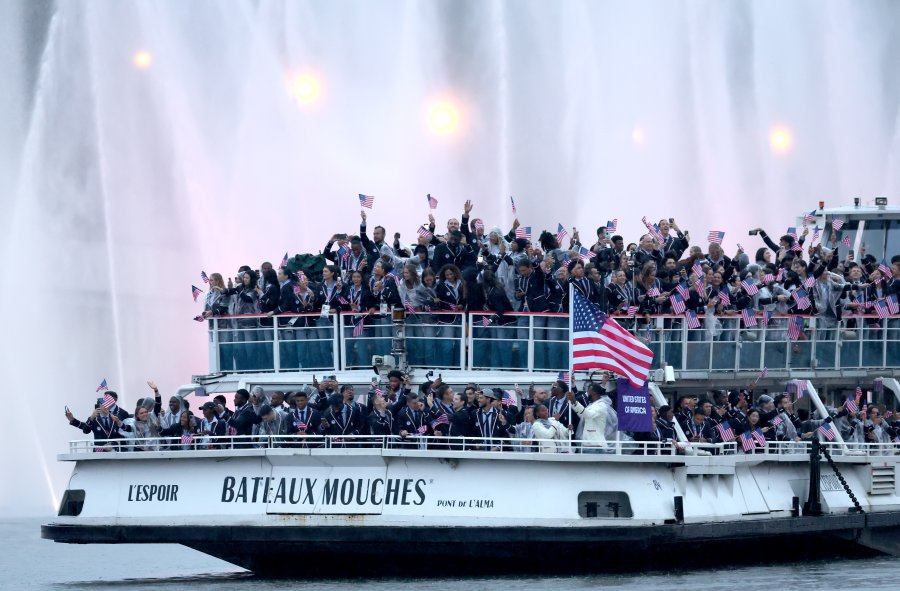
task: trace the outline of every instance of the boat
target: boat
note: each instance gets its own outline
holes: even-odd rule
[[[770,441],[753,453],[742,453],[739,442],[691,444],[677,423],[675,442],[616,441],[606,454],[577,453],[580,441],[561,448],[520,453],[515,448],[531,442],[511,438],[502,449],[485,448],[480,439],[421,438],[413,444],[390,436],[313,437],[271,436],[245,441],[231,435],[209,446],[164,445],[153,451],[98,453],[96,441],[75,440],[58,459],[74,465],[57,517],[42,526],[42,537],[65,544],[178,543],[265,576],[341,576],[461,573],[514,572],[542,572],[649,568],[887,553],[900,557],[900,492],[897,475],[900,443],[846,443],[836,431],[829,441]],[[359,334],[354,316],[331,314],[306,330],[287,325],[255,330],[256,338],[237,338],[241,329],[224,317],[209,319],[209,370],[178,389],[180,394],[202,403],[207,396],[260,386],[267,390],[295,391],[328,374],[365,392],[397,367],[409,373],[414,388],[438,373],[444,382],[459,387],[472,383],[515,392],[527,384],[550,384],[569,368],[570,318],[565,314],[520,314],[513,328],[485,324],[480,313],[414,314],[397,309]],[[806,342],[788,342],[781,331],[761,325],[751,338],[741,334],[740,317],[722,319],[730,338],[709,338],[662,315],[651,320],[647,340],[655,355],[648,388],[657,405],[670,404],[680,395],[755,385],[755,393],[802,392],[795,405],[821,417],[859,386],[866,402],[896,412],[900,405],[900,318],[887,319],[878,330],[862,322],[855,330],[816,331],[813,319]],[[839,215],[856,234],[857,252],[864,238],[876,257],[897,246],[900,210],[882,204],[827,210],[822,204],[815,215],[823,226]],[[574,382],[583,384],[592,375],[575,371]]]

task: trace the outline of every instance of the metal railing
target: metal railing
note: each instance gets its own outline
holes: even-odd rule
[[[210,372],[259,372],[345,370],[371,367],[371,356],[390,354],[397,338],[403,339],[410,367],[468,370],[559,371],[569,369],[569,314],[511,313],[501,317],[485,312],[418,312],[397,324],[389,316],[331,313],[324,317],[318,314],[295,314],[270,317],[255,315],[209,318],[209,350]],[[788,339],[788,316],[773,316],[764,326],[762,316],[756,316],[756,327],[746,327],[741,315],[699,316],[700,328],[689,328],[683,315],[658,315],[649,317],[614,317],[622,326],[647,343],[654,353],[654,369],[670,365],[677,372],[727,372],[798,369],[823,370],[900,368],[900,318],[853,315],[835,323],[816,317],[802,317],[803,325],[799,339]]]
[[[600,448],[595,441],[575,440],[555,440],[531,438],[499,438],[487,439],[479,437],[346,435],[337,436],[309,435],[286,435],[212,436],[195,435],[189,441],[180,437],[124,438],[101,440],[74,440],[69,442],[69,454],[88,455],[100,453],[114,453],[138,456],[147,452],[221,451],[231,455],[239,455],[249,450],[285,448],[330,450],[400,450],[445,453],[449,451],[459,452],[524,453],[550,454],[571,453],[614,456],[695,454],[701,450],[712,455],[730,455],[736,452],[736,443],[675,444],[670,441],[611,441]]]
[[[790,369],[829,370],[900,367],[900,318],[880,319],[876,316],[853,316],[836,323],[813,316],[801,317],[803,326],[798,339],[788,338],[789,316],[774,316],[764,326],[762,315],[756,316],[756,325],[748,328],[740,315],[699,316],[700,328],[688,328],[685,317],[677,315],[658,315],[648,318],[618,319],[621,324],[647,343],[654,353],[654,369],[671,365],[675,371],[727,372]]]

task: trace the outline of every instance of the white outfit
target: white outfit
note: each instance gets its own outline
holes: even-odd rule
[[[583,440],[582,447],[605,448],[608,446],[607,437],[607,420],[609,404],[603,400],[609,401],[608,397],[603,397],[591,403],[586,407],[575,401],[573,405],[573,410],[578,414],[582,421],[581,426],[582,433],[580,438]]]
[[[568,448],[569,444],[568,440],[569,436],[569,432],[567,428],[554,418],[547,419],[537,419],[533,424],[533,430],[534,438],[539,447],[539,451],[543,453],[558,453]]]

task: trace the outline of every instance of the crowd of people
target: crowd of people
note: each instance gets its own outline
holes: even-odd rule
[[[546,388],[532,385],[525,391],[482,388],[473,383],[457,391],[438,377],[412,389],[408,374],[391,370],[383,390],[375,380],[365,394],[329,376],[295,392],[267,391],[260,386],[234,393],[234,409],[229,409],[224,395],[202,403],[197,414],[192,413],[188,399],[172,395],[165,406],[155,382],[147,382],[154,394],[138,400],[133,416],[118,406],[118,396],[110,391],[98,400],[91,417],[81,422],[67,409],[68,423],[95,438],[98,451],[154,451],[164,449],[215,449],[222,448],[325,445],[320,436],[331,436],[331,445],[346,446],[390,445],[394,446],[529,452],[626,453],[687,453],[709,447],[715,454],[726,450],[703,445],[735,442],[734,450],[751,454],[766,448],[767,442],[800,443],[814,439],[830,442],[837,431],[848,444],[899,442],[900,424],[882,405],[862,405],[860,393],[848,396],[824,418],[812,418],[806,409],[794,409],[795,397],[787,393],[754,395],[753,388],[734,392],[711,390],[706,396],[682,395],[674,406],[652,407],[647,431],[621,433],[616,410],[616,381],[608,373],[599,381],[588,381],[583,392],[559,379]],[[655,442],[651,446],[629,442]],[[376,436],[369,440],[354,436]]]
[[[861,247],[857,261],[851,248],[843,259],[838,254],[839,244],[848,244],[838,220],[825,231],[805,225],[800,232],[792,228],[775,240],[760,227],[749,231],[764,242],[751,257],[739,248],[731,258],[722,250],[722,233],[710,232],[708,244],[692,244],[691,235],[670,218],[646,223],[647,233],[631,244],[614,231],[618,222],[610,222],[596,229],[596,240],[582,241],[577,229],[540,232],[533,241],[530,228],[522,228],[517,218],[508,233],[472,217],[473,203],[467,201],[461,218],[448,220],[445,231],[437,232],[433,215],[417,232],[415,245],[402,244],[398,232],[389,243],[387,229],[377,225],[369,237],[366,212],[362,210],[359,235],[334,234],[323,247],[324,268],[302,269],[286,258],[281,269],[266,261],[258,271],[243,265],[235,278],[225,282],[221,273],[211,273],[203,317],[250,314],[270,316],[303,312],[341,311],[367,315],[372,323],[392,307],[405,307],[410,310],[487,312],[496,326],[515,324],[508,312],[568,312],[570,286],[608,313],[640,318],[656,314],[676,314],[705,319],[707,329],[717,335],[716,316],[740,315],[748,329],[777,315],[815,316],[817,329],[832,330],[847,316],[846,328],[853,328],[860,313],[884,317],[900,314],[897,303],[900,290],[900,253],[879,261]],[[290,326],[316,325],[316,319],[305,319]],[[786,330],[788,320],[773,318]],[[247,319],[247,325],[259,326],[260,321]],[[272,320],[263,318],[262,326],[272,326]],[[876,324],[880,318],[870,318],[864,322]]]

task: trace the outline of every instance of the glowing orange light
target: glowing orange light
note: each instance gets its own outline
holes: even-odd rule
[[[644,129],[640,127],[635,127],[632,131],[631,136],[633,143],[637,145],[642,145],[645,141],[646,137]]]
[[[289,88],[291,94],[297,102],[304,105],[313,103],[317,101],[321,93],[321,88],[319,80],[314,76],[310,74],[300,74],[293,77],[290,81]]]
[[[780,155],[785,154],[791,150],[793,145],[793,138],[791,132],[788,128],[782,126],[778,126],[771,129],[769,136],[770,149],[771,149],[773,153]]]
[[[136,68],[141,69],[146,69],[150,67],[152,63],[152,55],[147,51],[142,50],[135,53],[133,57],[133,63]]]
[[[437,133],[444,134],[451,134],[458,128],[460,120],[459,111],[455,105],[449,102],[444,101],[433,104],[430,108],[428,114],[428,124],[431,130]]]

